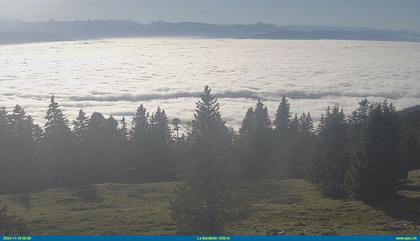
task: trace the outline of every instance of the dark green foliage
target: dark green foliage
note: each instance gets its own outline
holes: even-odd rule
[[[112,116],[107,119],[100,113],[95,112],[91,116],[87,125],[87,130],[83,144],[84,151],[83,152],[83,164],[85,172],[85,183],[101,183],[111,179],[118,180],[120,174],[118,170],[120,170],[123,162],[120,158],[121,147],[124,143],[124,138],[118,128],[118,123]],[[93,173],[89,170],[96,170]]]
[[[293,118],[290,112],[290,105],[287,98],[283,97],[276,114],[274,134],[274,151],[272,157],[274,161],[274,167],[280,178],[305,178],[307,174],[308,165],[311,161],[313,153],[313,121],[309,113],[308,114],[304,114],[299,118],[296,113]]]
[[[81,109],[79,112],[77,117],[75,121],[73,121],[73,127],[74,125],[73,131],[74,135],[81,141],[85,136],[87,131],[88,123],[89,118],[87,117],[85,112]]]
[[[310,113],[303,113],[298,120],[296,115],[292,123],[292,135],[290,138],[291,145],[290,146],[289,155],[285,166],[284,175],[291,178],[299,178],[303,179],[307,177],[314,153],[314,132],[313,121]]]
[[[76,147],[70,129],[68,125],[68,121],[56,101],[54,96],[52,96],[50,102],[46,115],[46,121],[44,129],[45,131],[44,137],[42,141],[42,157],[46,165],[50,167],[49,171],[44,175],[49,179],[46,181],[54,186],[66,186],[75,184],[79,180],[75,180],[74,175],[78,172],[77,159],[77,155],[75,154]]]
[[[165,111],[158,107],[157,111],[151,116],[150,123],[150,139],[148,143],[148,147],[150,166],[149,170],[152,176],[149,177],[150,181],[169,180],[175,180],[174,165],[172,135],[172,131],[169,125],[169,121]]]
[[[168,118],[164,110],[158,107],[157,111],[150,116],[142,104],[138,109],[132,123],[133,125],[131,133],[130,146],[132,155],[130,158],[130,163],[135,169],[136,174],[133,180],[136,181],[169,181],[175,179],[175,167],[172,135],[172,131],[170,127]]]
[[[420,144],[419,140],[420,140],[419,136],[417,133],[414,132],[407,135],[404,140],[403,151],[405,168],[409,170],[416,169],[420,168]]]
[[[142,104],[138,109],[129,127],[124,117],[119,123],[113,116],[106,117],[100,113],[93,113],[89,119],[82,109],[73,124],[74,128],[70,130],[67,119],[53,96],[47,111],[45,129],[36,125],[31,117],[18,105],[8,113],[5,108],[0,109],[0,193],[26,192],[43,188],[75,186],[108,182],[156,182],[185,180],[178,193],[177,207],[173,207],[181,221],[180,230],[188,233],[206,226],[211,221],[201,216],[203,223],[192,224],[184,214],[191,211],[187,199],[204,198],[197,203],[209,203],[217,208],[205,211],[215,214],[210,218],[222,224],[216,229],[222,232],[224,224],[229,223],[234,215],[230,216],[231,202],[239,202],[235,194],[223,196],[232,191],[230,183],[239,179],[268,178],[273,177],[306,179],[317,185],[324,194],[343,197],[345,191],[354,198],[371,201],[394,195],[401,178],[406,178],[407,170],[420,166],[419,140],[420,130],[418,111],[414,108],[396,113],[394,107],[386,103],[370,107],[368,100],[363,100],[347,121],[342,111],[337,107],[328,110],[321,120],[318,130],[314,132],[313,121],[309,113],[299,116],[290,114],[290,105],[286,97],[282,99],[272,124],[269,117],[267,107],[259,100],[255,106],[248,109],[239,132],[227,127],[219,112],[219,105],[207,86],[197,106],[193,122],[181,129],[181,121],[176,118],[170,122],[164,110],[160,108],[150,115]],[[207,189],[212,190],[220,202],[214,200],[205,193]],[[387,188],[376,188],[381,183],[386,183]],[[397,114],[402,119],[402,129]],[[194,215],[202,215],[193,211]]]
[[[292,135],[291,130],[292,118],[291,120],[292,115],[290,112],[290,105],[286,97],[283,97],[279,106],[277,110],[274,122],[274,138],[273,140],[274,150],[272,154],[273,164],[274,162],[276,172],[278,172],[279,176],[282,178],[288,177],[291,174],[289,169],[291,165],[290,161],[292,145],[293,141],[291,139]]]
[[[350,161],[350,165],[346,175],[346,189],[351,197],[358,199],[377,202],[386,199],[395,195],[399,184],[398,180],[402,177],[403,169],[400,153],[399,130],[400,124],[398,116],[395,111],[394,107],[385,102],[382,104],[374,105],[370,107],[369,113],[366,124],[362,128],[360,138],[353,144]]]
[[[226,169],[228,163],[232,140],[230,132],[223,121],[219,112],[219,104],[212,94],[210,89],[206,87],[197,106],[191,126],[191,130],[189,134],[190,156],[187,164],[185,164],[187,169],[183,184],[179,186],[176,192],[176,197],[171,203],[170,207],[173,220],[176,222],[178,233],[183,234],[212,235],[223,234],[225,225],[235,220],[237,211],[242,205],[241,199],[235,197],[233,191],[230,187],[229,174]]]
[[[181,122],[179,118],[175,118],[173,119],[172,119],[171,123],[173,126],[173,130],[175,131],[176,137],[175,135],[175,140],[179,140],[179,134],[180,126]]]
[[[32,189],[38,184],[36,178],[36,173],[39,168],[37,165],[37,152],[39,148],[39,141],[42,136],[42,132],[39,127],[33,123],[32,117],[27,115],[22,107],[18,105],[16,105],[12,113],[8,115],[4,108],[0,112],[0,124],[1,128],[0,133],[0,144],[2,149],[0,152],[0,188],[1,192],[24,192]],[[19,178],[15,178],[18,172],[21,177]]]
[[[290,111],[290,105],[286,97],[283,97],[277,111],[274,122],[275,128],[276,133],[280,136],[287,136],[290,128],[291,120],[292,115]]]
[[[273,174],[271,166],[272,146],[272,130],[267,108],[259,99],[255,107],[256,108],[249,108],[247,112],[238,136],[238,146],[240,158],[242,162],[240,165],[243,169],[243,176],[247,178],[256,178],[267,177]]]
[[[416,106],[403,110],[398,113],[400,117],[402,122],[401,127],[402,154],[404,159],[405,168],[410,170],[420,168],[420,106]]]
[[[344,193],[344,178],[349,156],[349,148],[348,125],[345,119],[345,116],[342,110],[340,110],[338,106],[334,106],[332,109],[328,108],[325,114],[321,119],[318,131],[318,135],[315,144],[315,151],[314,158],[311,165],[311,170],[309,180],[319,187],[324,194],[332,196],[342,196]]]
[[[120,128],[121,135],[125,143],[127,143],[129,135],[129,133],[125,117],[123,117],[120,123],[121,125],[121,130]]]

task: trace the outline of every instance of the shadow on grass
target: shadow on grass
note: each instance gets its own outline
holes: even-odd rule
[[[415,223],[416,225],[420,225],[420,197],[409,197],[398,195],[391,200],[386,202],[373,204],[371,203],[367,203],[372,207],[384,211],[387,215],[391,216],[396,219],[404,220]]]
[[[83,201],[84,202],[101,202],[102,200],[97,194],[97,192],[96,187],[95,187],[91,185],[82,185],[84,186],[79,186],[68,189],[69,193],[77,197]]]
[[[420,192],[420,186],[406,185],[408,186],[403,187],[402,190],[407,191],[411,191]]]

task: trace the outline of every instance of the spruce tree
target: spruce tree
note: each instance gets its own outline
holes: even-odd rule
[[[249,178],[265,178],[273,174],[271,166],[272,144],[272,131],[271,122],[268,115],[267,107],[259,100],[254,108],[249,108],[243,121],[242,126],[239,132],[239,157],[242,161],[241,166],[243,166],[244,172],[244,177]]]
[[[0,110],[0,133],[6,133],[8,132],[9,124],[7,112],[5,107],[1,107]]]
[[[77,156],[75,154],[75,147],[71,131],[68,125],[68,121],[61,109],[54,96],[51,96],[50,102],[45,116],[46,122],[44,128],[44,137],[42,143],[42,152],[44,156],[44,160],[50,168],[51,172],[44,175],[51,177],[49,181],[51,186],[64,186],[73,185],[76,180],[74,178],[78,170],[75,160],[77,160]]]
[[[74,130],[74,134],[78,139],[79,141],[83,139],[84,135],[86,134],[88,122],[89,118],[87,117],[85,112],[81,109],[80,109],[77,116],[75,121],[73,121]]]
[[[292,115],[290,111],[290,105],[287,98],[283,97],[278,108],[275,116],[274,125],[274,136],[273,141],[274,147],[274,151],[272,154],[273,166],[277,173],[282,178],[293,176],[290,170],[292,159],[293,158],[291,151],[293,146],[294,139],[293,135],[295,135],[291,129],[292,127]],[[297,122],[295,118],[294,128],[297,129]]]
[[[284,168],[284,176],[291,178],[307,178],[309,166],[312,161],[314,148],[313,145],[314,132],[313,123],[310,113],[306,114],[304,113],[298,118],[296,114],[291,124],[289,141],[290,141],[290,153],[287,159],[287,164]]]
[[[137,110],[135,115],[133,118],[132,122],[131,139],[135,142],[139,142],[146,134],[149,127],[149,114],[142,104]]]
[[[349,167],[346,174],[346,189],[350,197],[370,202],[378,202],[389,199],[390,197],[395,196],[403,170],[399,147],[399,120],[394,107],[385,103],[374,105],[370,108],[366,124],[361,131],[360,137],[357,141],[353,143]]]
[[[171,123],[173,126],[173,128],[175,132],[176,136],[175,135],[175,140],[178,141],[179,139],[179,131],[181,127],[180,126],[181,122],[179,118],[173,118],[171,122]]]
[[[128,158],[128,163],[131,168],[131,172],[129,175],[132,181],[138,182],[142,182],[147,181],[151,174],[149,171],[150,169],[150,160],[148,148],[148,144],[150,139],[150,119],[149,114],[143,105],[140,105],[137,110],[135,115],[132,121],[132,127],[130,133],[130,141],[129,146],[130,154]]]
[[[420,168],[420,147],[419,138],[418,134],[414,132],[415,133],[412,133],[408,134],[408,138],[407,136],[405,142],[403,149],[405,154],[404,158],[405,160],[405,164],[408,170],[411,170]]]
[[[1,167],[2,171],[0,178],[0,188],[4,192],[22,192],[31,190],[37,185],[35,175],[38,165],[37,161],[38,149],[38,137],[36,136],[37,126],[33,122],[32,117],[26,114],[22,106],[16,105],[12,113],[6,116],[6,112],[2,110],[1,121],[4,129],[4,133],[0,133],[2,144],[2,158],[5,161]],[[23,175],[19,179],[14,178],[17,174]]]
[[[275,120],[274,122],[276,134],[280,136],[287,135],[290,127],[291,122],[291,118],[292,116],[290,112],[290,105],[286,97],[283,97],[279,106],[277,112],[275,116]]]
[[[334,196],[344,196],[344,177],[348,162],[349,143],[348,132],[348,125],[343,112],[338,106],[334,106],[331,110],[328,106],[325,116],[324,114],[318,128],[318,134],[315,146],[314,158],[311,164],[311,168],[309,180],[319,187],[323,194]]]
[[[241,212],[241,203],[240,199],[236,198],[230,185],[225,168],[230,155],[229,152],[232,140],[228,129],[219,112],[219,104],[216,99],[211,93],[210,87],[206,86],[200,100],[197,104],[189,135],[191,156],[188,164],[189,170],[184,178],[184,182],[177,189],[175,199],[171,201],[171,215],[177,226],[178,234],[186,234],[209,235],[223,234],[225,226],[235,219]]]
[[[126,120],[125,117],[123,117],[120,122],[121,126],[120,133],[121,131],[121,135],[123,138],[125,143],[126,142],[128,141],[128,135],[129,133]]]

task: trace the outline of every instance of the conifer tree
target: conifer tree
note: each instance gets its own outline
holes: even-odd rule
[[[132,124],[131,139],[135,142],[141,141],[142,137],[146,134],[149,127],[149,114],[142,104],[137,110],[135,115],[133,118]]]
[[[175,168],[174,164],[172,140],[172,131],[170,127],[168,118],[165,111],[159,107],[158,107],[157,111],[151,116],[150,125],[150,138],[147,144],[148,148],[147,148],[150,165],[149,164],[150,169],[149,171],[152,175],[147,179],[154,181],[169,181],[174,180],[175,176],[174,169]]]
[[[249,108],[243,121],[242,126],[239,132],[239,155],[242,160],[241,166],[244,168],[244,177],[251,178],[265,178],[273,174],[271,166],[272,146],[272,130],[267,108],[259,99],[255,107],[256,108]]]
[[[174,118],[173,120],[172,118],[171,124],[172,124],[174,128],[173,128],[175,132],[176,136],[175,135],[175,140],[178,141],[179,139],[179,131],[181,127],[180,126],[181,122],[179,118]]]
[[[292,160],[291,161],[292,155],[291,151],[294,140],[292,136],[296,134],[291,130],[292,126],[292,115],[290,111],[290,105],[287,98],[283,97],[278,108],[275,116],[274,125],[274,136],[273,140],[274,148],[274,152],[272,153],[273,167],[278,173],[279,177],[285,177],[292,176],[290,169]],[[298,125],[296,118],[293,127],[296,129]]]
[[[126,142],[128,141],[128,129],[125,117],[123,117],[120,122],[121,126],[121,135],[123,138],[125,143]]]
[[[150,159],[148,149],[148,145],[150,138],[150,119],[149,114],[142,104],[140,105],[135,114],[132,121],[132,127],[130,133],[130,155],[128,159],[129,164],[132,169],[131,173],[129,175],[133,181],[146,181],[150,176]]]
[[[348,126],[343,112],[338,106],[334,106],[332,109],[328,108],[325,115],[321,119],[318,129],[318,136],[315,145],[315,152],[313,161],[311,165],[310,181],[317,185],[324,194],[332,196],[340,196],[344,195],[344,181],[345,171],[347,167],[348,159],[349,140],[348,135]]]
[[[86,134],[88,122],[89,118],[87,117],[85,112],[81,109],[80,109],[77,116],[75,121],[73,121],[74,130],[74,134],[79,140],[79,141],[83,139],[84,135]]]
[[[346,174],[346,190],[352,198],[373,202],[383,201],[395,195],[399,184],[399,180],[403,171],[399,147],[399,120],[397,115],[393,106],[385,102],[382,104],[373,105],[370,109],[366,124],[362,130],[359,140],[353,143],[349,167]]]
[[[275,118],[274,124],[276,133],[280,136],[287,135],[290,127],[291,122],[291,118],[292,116],[290,112],[290,105],[286,97],[283,97],[277,111]]]
[[[178,234],[191,234],[210,235],[223,234],[225,225],[229,224],[233,220],[238,217],[242,205],[239,199],[235,198],[226,175],[228,175],[224,169],[229,158],[228,154],[232,141],[229,131],[221,117],[217,100],[211,93],[210,88],[206,86],[204,92],[201,96],[201,100],[198,102],[189,136],[192,154],[190,158],[189,171],[185,177],[183,184],[179,186],[176,192],[176,197],[171,203],[171,215],[177,226]]]
[[[314,148],[313,145],[313,139],[314,135],[313,122],[310,113],[306,114],[304,113],[298,118],[296,114],[291,123],[289,142],[290,140],[290,146],[289,155],[287,159],[287,164],[284,168],[284,176],[291,178],[307,178],[309,166],[312,161]]]
[[[9,124],[7,112],[5,107],[1,107],[0,110],[0,133],[6,133],[8,132]]]
[[[67,119],[63,113],[59,105],[55,100],[55,96],[51,96],[50,102],[45,117],[46,121],[44,129],[44,137],[42,143],[42,152],[47,165],[50,167],[51,172],[45,175],[50,176],[50,185],[55,186],[64,186],[73,185],[75,180],[74,177],[78,170],[75,160],[77,160],[75,153],[75,147]]]
[[[419,138],[418,134],[416,132],[408,134],[408,137],[406,137],[405,144],[403,149],[405,154],[404,159],[405,157],[405,163],[408,170],[411,170],[420,168],[420,147]]]

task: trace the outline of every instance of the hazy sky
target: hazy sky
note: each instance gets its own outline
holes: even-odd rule
[[[171,21],[194,21],[214,23],[251,23],[261,21],[282,25],[291,24],[302,24],[348,26],[361,26],[394,29],[405,29],[420,30],[420,0],[0,0],[0,18],[16,18],[26,20],[47,20],[51,19],[62,20],[111,19],[127,19],[142,22],[149,22],[158,20]]]

